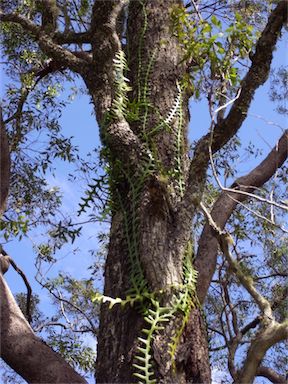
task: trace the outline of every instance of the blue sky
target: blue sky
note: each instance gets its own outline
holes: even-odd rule
[[[254,102],[250,108],[248,117],[240,131],[240,137],[243,144],[248,144],[250,141],[263,149],[263,157],[269,152],[281,135],[282,129],[287,128],[287,120],[273,110],[277,107],[269,101],[269,80],[257,91]],[[80,154],[84,155],[100,144],[97,124],[92,113],[92,106],[88,96],[80,95],[64,110],[61,122],[65,135],[74,136],[74,143],[80,147]],[[99,229],[98,225],[92,224],[85,227],[83,235],[80,241],[77,240],[73,247],[77,246],[81,251],[76,254],[71,253],[72,247],[68,244],[58,254],[60,260],[49,272],[49,276],[56,276],[59,270],[64,270],[79,278],[87,275],[87,267],[94,261],[88,253],[89,249],[97,247],[97,240],[96,236]],[[33,283],[35,272],[33,246],[33,242],[37,243],[39,234],[31,233],[29,238],[24,238],[21,242],[13,241],[6,245],[6,249],[25,272],[33,287],[34,292],[39,294],[42,300],[41,309],[50,312],[52,308],[47,294],[43,289]],[[64,211],[71,212],[77,212],[79,200],[83,193],[84,185],[73,185],[65,179],[69,170],[64,164],[59,161],[55,179],[50,175],[48,180],[51,186],[59,186],[64,195],[63,204]],[[197,103],[191,100],[191,123],[189,133],[190,140],[196,140],[210,128],[210,118],[207,112],[206,100]],[[14,293],[26,290],[21,279],[14,270],[10,269],[6,276],[9,285]],[[280,43],[273,62],[273,67],[279,67],[287,62],[287,43],[283,39]],[[253,161],[241,163],[241,169],[238,176],[247,173],[255,163],[254,159]],[[221,373],[217,372],[218,380],[215,373],[215,383],[220,382]],[[5,81],[3,74],[1,78]],[[265,381],[257,381],[261,383]]]

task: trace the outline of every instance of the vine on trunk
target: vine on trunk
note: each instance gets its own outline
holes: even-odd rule
[[[174,319],[176,314],[181,314],[181,324],[179,328],[171,337],[170,343],[167,347],[171,356],[171,365],[175,368],[175,358],[179,342],[192,308],[198,305],[196,293],[196,283],[197,273],[193,267],[192,261],[193,249],[192,244],[188,242],[183,261],[183,283],[167,286],[157,291],[150,291],[141,262],[140,247],[140,219],[139,214],[141,203],[147,182],[152,178],[171,180],[176,194],[181,199],[184,189],[184,181],[182,169],[183,133],[182,112],[182,89],[177,82],[177,93],[171,108],[163,118],[155,107],[149,103],[149,81],[157,51],[156,48],[148,59],[146,67],[144,64],[142,48],[147,26],[147,17],[144,4],[143,3],[144,23],[140,37],[138,59],[137,99],[129,101],[127,94],[131,89],[126,73],[128,69],[125,55],[122,50],[117,52],[114,61],[114,82],[115,94],[111,108],[107,113],[104,124],[108,126],[125,118],[128,123],[140,121],[141,127],[139,136],[145,149],[145,154],[142,159],[142,163],[136,172],[107,150],[111,179],[112,210],[121,212],[123,216],[125,237],[130,264],[130,280],[131,286],[124,299],[97,294],[93,299],[102,302],[108,302],[111,309],[116,303],[122,306],[138,304],[139,311],[143,315],[146,325],[138,338],[137,351],[134,357],[137,362],[132,365],[135,369],[134,375],[143,383],[150,384],[156,383],[153,366],[153,341],[156,335],[165,330],[165,326]],[[174,148],[176,156],[173,168],[163,174],[163,167],[159,159],[152,138],[162,130],[166,130],[174,136]],[[148,129],[147,124],[151,113],[159,116],[159,120],[154,127]],[[121,189],[124,184],[127,191],[125,198]]]

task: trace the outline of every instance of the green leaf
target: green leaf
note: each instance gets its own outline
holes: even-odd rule
[[[218,28],[221,28],[221,24],[222,25],[220,20],[214,15],[212,15],[211,20],[212,24]]]

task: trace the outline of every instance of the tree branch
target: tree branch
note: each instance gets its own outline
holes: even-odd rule
[[[95,333],[93,330],[87,327],[76,329],[69,325],[67,325],[57,321],[49,321],[49,322],[41,324],[33,330],[36,332],[40,332],[45,328],[51,327],[58,326],[66,330],[70,330],[74,333],[89,333],[87,332]]]
[[[260,187],[266,183],[273,175],[277,169],[281,167],[287,158],[288,154],[288,129],[283,134],[274,148],[261,163],[248,174],[239,178],[232,184],[230,188],[236,190],[232,193],[223,191],[215,203],[211,212],[211,216],[220,229],[222,230],[235,209],[238,203],[246,200],[248,196],[236,192],[239,191],[244,191],[252,193],[255,189]],[[205,224],[199,242],[197,254],[195,261],[195,266],[198,271],[198,281],[200,282],[197,288],[198,296],[200,303],[204,301],[215,269],[218,250],[217,246],[218,242],[214,233],[209,224]]]
[[[90,44],[91,42],[91,33],[90,31],[84,32],[78,32],[78,33],[70,31],[64,33],[55,31],[57,32],[54,35],[54,40],[59,44]]]
[[[233,245],[233,240],[230,235],[230,234],[222,230],[213,219],[211,215],[206,208],[203,203],[200,203],[201,208],[206,218],[209,225],[210,225],[216,236],[220,246],[222,252],[228,262],[230,268],[235,274],[242,285],[253,298],[263,314],[264,320],[269,322],[274,321],[274,317],[272,312],[272,308],[268,300],[258,292],[259,291],[255,288],[253,279],[242,271],[240,266],[237,261],[234,260],[229,247],[231,240]]]
[[[262,376],[266,378],[272,382],[274,384],[286,384],[287,382],[286,378],[283,376],[275,372],[272,368],[263,366],[259,366],[256,373],[257,376]]]
[[[87,64],[86,60],[75,56],[72,52],[65,48],[64,48],[53,41],[53,33],[49,34],[43,31],[41,27],[35,24],[30,20],[23,16],[15,13],[5,14],[0,10],[0,20],[4,22],[10,22],[15,23],[21,26],[25,31],[30,32],[37,42],[38,42],[39,46],[43,52],[56,61],[80,74],[83,73],[86,68]]]
[[[121,42],[116,32],[116,21],[118,16],[126,2],[126,0],[114,1],[116,0],[107,1],[103,0],[101,1],[95,1],[92,11],[91,29],[92,39],[91,38],[94,71],[92,77],[89,73],[84,79],[88,87],[92,94],[98,120],[101,124],[103,120],[105,112],[111,107],[113,96],[114,65],[113,60],[117,51],[121,50]]]
[[[257,316],[257,317],[243,327],[240,331],[241,335],[244,336],[249,330],[258,326],[261,321],[261,316]],[[285,287],[282,292],[280,296],[275,299],[272,304],[271,307],[273,311],[276,310],[287,297],[288,291],[288,287]]]
[[[105,1],[95,1],[92,12],[91,32],[92,36],[93,72],[93,77],[91,73],[84,77],[85,82],[91,93],[94,103],[97,118],[100,125],[100,133],[107,146],[111,149],[113,154],[120,159],[124,159],[138,168],[140,162],[147,153],[144,147],[139,139],[132,130],[124,117],[117,119],[106,127],[101,124],[105,118],[105,114],[111,107],[113,99],[114,87],[114,61],[116,52],[121,50],[121,42],[117,33],[117,19],[128,0],[112,1]]]
[[[91,43],[91,31],[83,32],[78,32],[68,31],[64,32],[57,31],[53,31],[53,39],[56,43],[61,44],[80,44]],[[5,14],[0,11],[0,19],[4,22],[11,22],[16,23],[22,26],[25,30],[30,32],[32,35],[36,36],[41,32],[41,27],[22,15],[13,13],[9,14]]]
[[[217,225],[203,204],[201,204],[202,209],[209,224],[216,235],[221,249],[225,257],[229,264],[230,268],[235,274],[242,285],[253,298],[259,307],[262,313],[261,323],[263,325],[256,337],[252,340],[242,369],[236,376],[235,384],[252,384],[256,375],[257,370],[268,349],[277,343],[286,339],[288,335],[288,320],[282,323],[276,322],[273,316],[272,307],[268,300],[258,292],[254,285],[253,280],[242,271],[238,263],[233,258],[229,249],[230,235],[222,231]],[[233,342],[237,348],[236,337],[241,338],[241,334],[237,334]]]
[[[265,28],[262,33],[256,45],[256,49],[252,59],[252,63],[250,68],[241,83],[241,93],[235,100],[227,116],[220,124],[216,124],[213,130],[213,139],[211,147],[212,153],[216,152],[220,149],[237,133],[246,117],[247,113],[256,91],[266,80],[269,73],[274,50],[280,33],[283,26],[287,20],[287,0],[281,0],[271,13]],[[187,187],[180,209],[179,222],[185,218],[185,225],[189,224],[196,208],[199,204],[206,178],[206,173],[209,162],[209,149],[211,138],[211,133],[209,132],[198,141],[190,166]]]
[[[264,84],[268,77],[270,70],[274,50],[280,33],[287,20],[288,0],[281,0],[270,14],[266,26],[257,42],[255,52],[252,58],[252,63],[248,72],[241,83],[241,93],[240,95],[233,104],[227,116],[222,123],[215,126],[212,147],[212,152],[215,153],[227,143],[237,132],[246,118],[248,110],[252,101],[256,91],[260,86]]]
[[[241,269],[238,263],[233,258],[230,251],[229,246],[229,241],[226,235],[218,231],[217,237],[222,251],[231,268],[239,280],[242,285],[252,297],[257,304],[263,314],[264,320],[273,321],[274,319],[272,308],[268,300],[258,292],[259,291],[255,288],[253,279],[245,274]],[[211,226],[211,222],[209,221],[209,222]]]
[[[8,197],[10,181],[10,164],[11,166],[10,155],[9,144],[7,135],[4,122],[3,121],[2,108],[0,104],[0,220],[2,215],[5,211],[6,207],[6,202]]]
[[[61,70],[61,64],[57,63],[53,60],[50,60],[45,66],[45,67],[40,70],[37,68],[35,73],[33,69],[28,73],[32,73],[36,79],[33,85],[29,87],[22,85],[20,91],[20,95],[18,104],[15,112],[4,121],[5,125],[9,123],[16,118],[15,129],[15,133],[13,137],[12,143],[10,143],[11,152],[13,152],[21,141],[24,135],[22,129],[21,124],[21,120],[23,113],[23,108],[30,94],[36,87],[39,82],[46,76],[51,73]]]
[[[55,32],[55,31],[57,27],[57,19],[58,15],[60,12],[59,8],[58,8],[56,0],[36,0],[36,5],[39,10],[40,10],[42,18],[42,29],[46,30],[48,32]]]
[[[67,66],[69,69],[73,70],[78,73],[83,74],[87,67],[87,61],[82,58],[80,58],[75,55],[70,51],[56,44],[48,35],[43,32],[41,32],[38,38],[39,47],[43,50],[42,51],[52,58],[57,62],[61,63],[63,66]]]
[[[10,265],[12,265],[12,266],[17,273],[21,276],[25,284],[27,289],[26,306],[26,317],[29,323],[33,322],[32,321],[30,307],[32,291],[30,284],[24,272],[19,268],[15,262],[6,252],[2,247],[0,244],[0,257],[2,273],[4,275],[7,271]],[[3,269],[3,264],[5,267],[4,271]]]
[[[25,31],[29,32],[35,37],[39,36],[39,35],[41,31],[41,26],[37,25],[30,20],[24,16],[16,13],[14,13],[4,14],[0,9],[0,20],[3,22],[10,22],[15,23],[21,26]]]
[[[54,292],[52,288],[47,287],[47,284],[43,284],[42,282],[38,280],[39,284],[44,288],[47,289],[52,296],[59,301],[60,305],[62,304],[60,303],[65,303],[79,312],[87,321],[90,324],[92,332],[96,335],[98,330],[95,326],[92,321],[85,313],[80,307],[66,299],[61,297]],[[66,322],[69,323],[69,321]]]
[[[123,0],[117,1],[113,0],[108,2],[104,0],[94,1],[92,12],[91,32],[93,36],[92,44],[93,56],[98,59],[104,54],[104,56],[112,57],[113,58],[116,51],[122,48],[121,42],[116,29],[117,19],[123,8],[127,4],[127,0]],[[102,51],[101,49],[99,53],[99,46],[102,46]]]
[[[40,339],[36,337],[17,304],[2,274],[0,274],[1,324],[1,356],[6,363],[26,380],[31,383],[76,383],[86,383],[86,381],[73,370],[65,361],[62,357],[55,352]]]
[[[288,335],[288,321],[287,321],[280,324],[276,322],[271,322],[265,329],[265,327],[258,333],[256,338],[252,340],[251,345],[249,349],[242,369],[238,377],[237,384],[247,383],[248,384],[252,384],[254,379],[257,374],[258,368],[268,349],[277,343],[286,339]]]

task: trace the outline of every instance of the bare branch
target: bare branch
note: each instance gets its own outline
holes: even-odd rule
[[[32,290],[29,282],[25,274],[17,265],[11,257],[9,255],[9,259],[10,263],[18,274],[21,276],[25,284],[27,289],[26,306],[26,316],[29,323],[33,322],[32,321],[30,305],[31,305],[31,300]]]
[[[252,341],[242,369],[237,376],[235,383],[239,384],[242,383],[252,384],[256,375],[257,369],[268,349],[277,343],[286,339],[288,335],[288,320],[282,323],[279,323],[275,321],[272,310],[272,306],[267,299],[262,296],[255,287],[253,280],[242,271],[238,263],[232,257],[229,247],[231,236],[227,233],[222,231],[217,225],[210,214],[201,202],[201,207],[209,224],[217,237],[221,249],[225,257],[229,264],[230,268],[237,277],[242,285],[253,298],[259,307],[262,313],[261,322],[263,325],[256,337]],[[239,333],[232,342],[233,352],[237,349],[238,342],[237,338],[241,339],[241,334]],[[232,371],[234,379],[236,372]],[[230,348],[228,353],[231,353]],[[232,358],[234,355],[232,352]]]
[[[263,329],[258,333],[256,338],[252,340],[251,345],[249,349],[242,369],[235,384],[241,384],[243,383],[252,384],[257,373],[258,368],[268,349],[277,343],[286,339],[288,335],[288,321],[287,321],[280,324],[276,322],[271,322],[267,327],[263,327]]]
[[[286,384],[287,382],[286,378],[283,376],[274,371],[272,368],[263,366],[259,366],[256,373],[257,376],[262,376],[266,378],[272,382],[274,384]]]
[[[47,328],[51,326],[58,326],[66,330],[67,329],[71,328],[67,326],[67,325],[60,322],[54,321],[50,321],[52,322],[47,322],[39,325],[38,327],[34,328],[35,333],[36,332],[40,332],[45,328]]]
[[[248,332],[250,332],[248,331],[257,327],[261,321],[261,317],[259,316],[256,317],[256,318],[247,324],[241,329],[240,333],[243,335],[244,335]]]
[[[230,234],[227,235],[217,228],[217,235],[220,247],[228,262],[230,267],[236,275],[242,285],[252,297],[254,299],[261,311],[265,320],[271,321],[274,320],[273,311],[272,313],[272,308],[268,300],[261,295],[256,289],[252,278],[244,273],[238,263],[233,258],[230,251],[229,247],[230,239]],[[211,226],[211,215],[210,217],[209,222]],[[214,230],[216,228],[213,226]]]
[[[214,177],[218,185],[222,191],[234,193],[247,196],[276,207],[284,210],[288,211],[288,206],[283,204],[278,203],[271,198],[269,200],[258,195],[252,194],[249,189],[255,190],[258,186],[245,184],[246,185],[241,185],[241,178],[237,180],[237,184],[235,189],[231,188],[227,188],[223,186],[217,174],[213,160],[211,146],[209,148],[210,160]],[[282,154],[285,159],[287,158],[288,150],[288,130],[285,130],[279,142],[280,142],[282,138],[281,144],[283,145],[283,149]],[[274,173],[278,170],[277,163],[273,165],[275,168]],[[279,143],[278,143],[276,147],[277,151]],[[286,152],[284,151],[286,147]],[[273,198],[273,193],[272,196]]]
[[[257,217],[266,222],[270,224],[276,228],[279,228],[282,232],[287,233],[288,233],[288,229],[287,229],[282,225],[279,224],[274,221],[271,221],[268,217],[261,214],[258,210],[250,208],[248,205],[241,202],[233,197],[232,198],[232,194],[228,196],[231,200],[235,201],[235,203],[244,208],[245,208],[246,211],[251,212],[253,216]],[[270,205],[270,207],[273,207],[273,200],[272,202],[266,199],[265,198],[263,202],[264,202]],[[255,200],[258,200],[256,195],[252,194],[253,198],[255,198]],[[285,209],[286,211],[286,206]]]
[[[285,131],[274,148],[259,165],[246,175],[239,178],[231,185],[230,189],[232,189],[233,193],[223,191],[215,203],[211,212],[211,216],[220,229],[222,230],[235,209],[238,203],[246,200],[248,196],[245,194],[237,193],[237,191],[252,193],[256,188],[260,187],[268,181],[274,174],[277,169],[281,167],[287,158],[288,154],[288,131]],[[202,283],[197,288],[198,295],[200,302],[204,301],[207,291],[214,273],[218,250],[217,246],[218,242],[216,237],[210,226],[206,224],[202,232],[199,242],[198,252],[195,261],[195,266],[199,273],[198,281]]]
[[[276,273],[272,273],[268,275],[255,277],[253,278],[258,281],[261,280],[273,278],[278,277],[287,278],[288,276],[288,272],[274,272]]]
[[[192,4],[195,11],[200,21],[204,21],[203,20],[201,13],[199,11],[198,6],[195,2],[195,0],[191,0],[191,4]]]
[[[240,339],[240,336],[238,326],[238,322],[237,315],[235,309],[232,305],[226,282],[222,284],[224,296],[223,294],[224,305],[225,303],[224,309],[226,316],[226,323],[229,336],[230,340],[227,344],[228,348],[228,368],[232,377],[235,379],[237,376],[237,372],[234,361],[235,356]],[[232,335],[229,318],[226,308],[227,304],[228,305],[230,312],[232,316],[232,323],[234,334],[237,336],[233,337]]]
[[[48,290],[53,297],[59,301],[60,305],[64,305],[62,304],[65,303],[69,306],[78,311],[87,321],[90,324],[92,332],[95,334],[97,333],[97,329],[91,320],[80,307],[74,304],[68,300],[63,298],[64,297],[60,296],[53,291],[54,290],[46,287],[48,286],[44,284],[39,281],[38,281],[40,285],[44,288],[48,289]],[[66,317],[66,320],[68,324],[70,323],[68,319]]]
[[[203,203],[200,203],[203,213],[204,213],[209,224],[215,233],[221,249],[228,262],[231,269],[236,275],[243,286],[247,291],[253,298],[259,307],[265,319],[270,321],[274,320],[272,308],[268,300],[261,295],[256,289],[252,278],[243,273],[237,261],[234,260],[229,248],[229,244],[233,243],[233,239],[232,239],[230,234],[222,230],[213,219],[211,215],[206,208]]]
[[[91,42],[91,33],[90,31],[84,32],[80,32],[76,33],[76,32],[69,31],[64,33],[60,32],[56,32],[54,35],[54,40],[59,44],[90,44]]]
[[[271,306],[273,311],[276,310],[283,301],[286,300],[288,292],[288,287],[285,287],[282,292],[281,295],[274,300]],[[250,330],[253,328],[257,327],[261,321],[261,316],[257,316],[256,318],[244,326],[240,331],[241,334],[244,335]]]
[[[51,327],[54,326],[58,326],[66,330],[70,329],[73,333],[89,333],[87,332],[95,333],[93,330],[87,327],[82,327],[79,329],[74,328],[71,326],[67,326],[67,325],[60,322],[55,321],[51,321],[39,325],[36,329],[33,330],[36,332],[40,332],[45,328]]]

